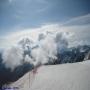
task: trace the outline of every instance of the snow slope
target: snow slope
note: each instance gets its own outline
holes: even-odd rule
[[[9,87],[19,87],[19,90],[90,90],[90,61],[88,61],[90,60],[78,63],[69,64],[55,65],[43,66],[39,68],[36,74],[35,74],[31,72],[28,73],[21,78],[17,81],[16,82],[9,85]],[[30,83],[29,81],[30,79]]]

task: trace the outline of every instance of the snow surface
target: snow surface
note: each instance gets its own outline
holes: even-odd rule
[[[88,60],[86,61],[84,61],[79,63],[67,64],[57,65],[41,66],[40,69],[39,67],[37,73],[35,74],[34,75],[33,71],[28,73],[21,78],[17,81],[9,85],[9,87],[19,87],[19,90],[90,90],[90,61]]]

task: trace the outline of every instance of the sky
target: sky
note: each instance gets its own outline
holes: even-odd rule
[[[69,20],[73,18],[86,15],[90,13],[90,0],[0,0],[0,34],[4,34],[11,31],[15,30],[17,28],[21,28],[19,29],[26,28],[33,28],[42,26],[43,25],[56,23],[54,24],[58,24],[57,23],[61,24],[68,21]]]
[[[69,30],[69,32],[75,31],[81,31],[81,28],[83,32],[83,36],[84,38],[89,40],[90,26],[90,0],[0,0],[0,47],[5,45],[7,43],[5,42],[9,43],[8,41],[14,41],[14,38],[18,39],[17,38],[17,33],[19,34],[18,36],[22,35],[22,36],[26,33],[27,33],[33,29],[37,31],[39,29],[41,29],[41,31],[46,30],[52,30],[54,29],[59,31],[59,30],[63,29],[63,31],[66,30],[66,31]],[[9,37],[9,39],[8,40],[5,38]],[[87,34],[84,34],[84,32],[87,32]],[[80,36],[82,35],[76,34]],[[60,27],[64,26],[63,27],[63,28]],[[79,33],[81,32],[76,32]],[[34,32],[33,34],[35,34]],[[86,37],[87,35],[87,38]]]

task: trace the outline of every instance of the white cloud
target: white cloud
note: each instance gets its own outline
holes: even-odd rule
[[[12,3],[13,0],[8,0],[10,4],[11,3]]]
[[[15,44],[16,44],[16,43],[19,39],[23,37],[27,37],[27,36],[31,38],[33,38],[34,41],[37,41],[38,37],[39,34],[42,33],[48,32],[52,33],[61,32],[69,32],[70,34],[68,35],[71,35],[75,33],[75,34],[78,38],[78,33],[84,32],[88,34],[90,26],[88,25],[89,26],[85,25],[76,25],[74,26],[70,25],[68,26],[66,25],[75,21],[76,22],[81,22],[85,20],[86,23],[87,19],[89,20],[90,14],[87,15],[78,17],[77,17],[70,20],[63,24],[64,25],[58,24],[47,24],[49,25],[45,24],[47,25],[42,25],[41,27],[37,28],[21,29],[23,30],[17,29],[16,28],[16,32],[14,32],[8,33],[8,35],[1,37],[0,40],[2,43],[1,42],[0,47],[5,48],[5,47],[9,47]],[[83,35],[80,35],[81,37],[86,35],[87,36],[89,35],[87,35],[83,33]],[[71,38],[72,39],[75,37]],[[77,35],[76,33],[77,31]],[[72,41],[74,41],[73,39]],[[87,31],[88,29],[88,32]]]
[[[41,28],[28,29],[24,29],[20,30],[18,29],[14,32],[7,33],[9,34],[2,37],[0,37],[1,40],[2,38],[2,44],[1,42],[0,47],[2,46],[3,47],[9,47],[15,44],[22,38],[24,38],[29,37],[35,41],[37,41],[38,37],[38,36],[40,33],[44,33],[48,31],[54,33],[56,32],[61,28],[57,25],[53,25],[55,24],[51,25],[46,25],[39,27]]]
[[[31,56],[26,55],[25,60],[25,62],[28,62],[35,65],[39,64],[43,64],[46,63],[51,60],[52,61],[56,59],[56,55],[58,52],[62,52],[65,49],[67,49],[67,47],[80,44],[80,42],[85,44],[85,42],[89,42],[88,40],[90,36],[89,34],[90,30],[89,31],[90,26],[85,25],[81,26],[62,26],[58,24],[52,24],[48,25],[44,25],[39,28],[31,29],[27,29],[21,30],[23,31],[18,30],[15,32],[10,33],[7,35],[1,38],[0,39],[1,42],[0,47],[6,48],[5,49],[3,55],[3,63],[5,63],[6,67],[11,68],[12,70],[19,65],[23,64],[22,63],[23,55],[22,57],[23,53],[24,53],[22,48],[18,46],[13,47],[11,46],[17,45],[17,42],[21,40],[23,38],[27,38],[27,37],[31,39],[34,43],[34,45],[35,45],[39,46],[37,47],[33,49],[32,48],[31,54],[33,58],[29,57]],[[90,17],[89,13],[88,15],[79,17],[77,18],[75,18],[65,23],[70,23],[74,21],[77,22],[75,21],[81,20],[79,21],[85,20],[86,17]]]
[[[69,43],[67,36],[69,35],[66,33],[57,33],[56,36],[55,40],[56,38],[57,48],[58,52],[61,52],[67,49],[68,47],[68,43],[69,45],[68,41]]]
[[[18,28],[15,32],[7,33],[9,34],[2,37],[0,37],[0,41],[1,41],[0,47],[5,48],[5,47],[9,47],[15,44],[23,37],[24,38],[28,36],[29,37],[35,41],[33,42],[37,41],[39,33],[40,34],[42,34],[46,32],[48,33],[48,32],[52,33],[63,32],[69,32],[69,33],[68,37],[70,35],[71,36],[75,34],[75,38],[76,37],[80,36],[78,37],[82,36],[80,37],[84,36],[85,38],[85,34],[87,38],[89,35],[88,34],[90,33],[88,33],[90,30],[89,31],[90,26],[88,25],[89,26],[85,25],[75,26],[77,25],[73,26],[62,26],[58,24],[51,24],[49,25],[43,25],[39,28],[25,29],[19,30]],[[79,33],[83,34],[81,33],[84,32],[83,35],[78,35]],[[68,39],[72,39],[73,42],[74,40],[73,41],[74,37]]]
[[[81,25],[90,24],[90,13],[85,15],[72,18],[61,25]]]
[[[28,55],[26,55],[25,58],[25,62],[32,64],[34,64],[34,62],[32,58]]]
[[[29,37],[27,36],[27,38],[26,37],[26,36],[24,37],[22,37],[22,38],[19,42],[21,41],[24,42],[25,45],[24,45],[26,48],[23,48],[22,45],[24,44],[18,44],[18,39],[16,45],[17,46],[11,46],[11,47],[4,50],[3,55],[3,62],[6,66],[7,68],[11,68],[11,70],[15,70],[13,69],[15,68],[20,65],[21,65],[25,62],[27,62],[34,65],[35,66],[39,65],[40,64],[45,64],[49,62],[52,62],[57,59],[56,55],[58,54],[56,53],[62,52],[60,51],[64,48],[67,48],[68,47],[67,32],[66,34],[64,33],[58,32],[54,33],[45,31],[43,34],[44,36],[44,38],[40,39],[38,39],[42,33],[39,32],[37,35],[37,38],[36,39],[32,44],[25,41],[25,40],[30,37],[31,33],[30,35],[29,33],[29,36]],[[28,52],[29,53],[25,54],[25,58],[24,56],[24,52]],[[36,38],[32,38],[32,42],[34,39]],[[27,48],[27,45],[28,43],[28,47],[31,47],[29,48]]]
[[[56,59],[57,50],[56,41],[55,43],[55,38],[49,35],[46,35],[46,37],[44,39],[40,40],[39,45],[40,43],[40,47],[33,52],[33,53],[35,54],[31,55],[35,57],[34,55],[36,54],[36,59],[38,59],[38,60],[42,62],[40,63],[46,63],[51,60],[52,62],[55,58]],[[34,53],[34,52],[35,52],[35,53]]]
[[[4,50],[6,51],[4,51],[2,56],[3,60],[3,62],[6,66],[7,68],[11,68],[12,71],[15,67],[16,67],[24,63],[22,62],[23,60],[23,52],[22,48],[21,48],[17,46],[13,46],[10,48]]]

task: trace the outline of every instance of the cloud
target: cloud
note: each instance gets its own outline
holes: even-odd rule
[[[57,58],[57,53],[60,53],[61,52],[68,47],[68,40],[67,35],[69,34],[61,32],[53,33],[45,31],[44,33],[40,33],[39,31],[36,41],[32,41],[34,40],[34,37],[31,41],[30,39],[32,39],[27,36],[27,38],[22,37],[19,42],[22,42],[20,43],[17,42],[17,44],[6,49],[6,47],[4,50],[2,55],[3,61],[4,65],[5,63],[6,68],[11,68],[11,70],[13,70],[17,67],[25,63],[29,63],[34,65],[35,66],[42,64],[45,64],[50,62],[54,62]]]
[[[51,36],[46,34],[45,38],[43,38],[39,41],[39,48],[36,49],[37,49],[32,51],[32,56],[34,56],[36,58],[37,61],[41,61],[41,63],[48,63],[49,60],[52,60],[53,61],[53,59],[56,59],[56,54],[57,54],[57,48],[56,48],[56,44],[55,41],[53,37],[51,37]],[[34,55],[35,55],[35,56]]]
[[[3,62],[6,66],[7,68],[11,68],[11,70],[12,70],[18,66],[22,64],[23,60],[25,61],[23,62],[27,62],[36,66],[36,65],[40,64],[44,64],[48,62],[52,62],[57,59],[56,55],[58,54],[56,53],[60,53],[67,49],[67,48],[71,46],[75,46],[77,45],[89,43],[90,45],[90,39],[89,41],[90,35],[89,36],[90,29],[89,31],[90,26],[86,24],[84,25],[80,25],[71,26],[73,25],[68,26],[68,24],[75,22],[75,23],[79,21],[79,22],[83,23],[81,22],[85,20],[85,23],[88,19],[89,21],[90,14],[84,16],[82,16],[75,18],[71,19],[61,26],[60,24],[56,24],[42,25],[41,27],[37,28],[28,29],[18,30],[15,32],[10,33],[7,35],[0,38],[0,40],[2,43],[1,42],[0,47],[2,47],[4,48],[3,57]],[[31,44],[25,46],[26,48],[25,49],[21,47],[21,46],[17,43],[23,39],[29,38],[32,42],[33,40],[32,46]],[[29,46],[31,50],[29,53],[28,51],[28,50],[27,46]],[[28,53],[24,56],[22,55],[26,52],[28,52]]]
[[[5,48],[5,47],[9,47],[15,44],[16,44],[16,43],[19,39],[23,37],[27,37],[27,36],[31,38],[35,41],[37,41],[38,35],[38,34],[42,33],[41,34],[46,32],[55,33],[60,31],[61,32],[70,32],[69,36],[70,35],[76,34],[75,35],[75,37],[76,37],[81,36],[81,37],[86,35],[86,37],[88,37],[90,36],[85,34],[85,33],[89,34],[88,33],[90,30],[89,31],[90,25],[89,24],[87,25],[88,24],[83,25],[74,25],[74,26],[69,24],[69,25],[67,24],[73,22],[73,21],[78,22],[76,24],[78,23],[79,20],[84,21],[84,20],[87,16],[87,19],[90,15],[89,14],[85,16],[78,17],[78,19],[76,18],[77,19],[73,18],[73,19],[66,22],[66,26],[65,24],[60,25],[62,24],[49,24],[51,23],[47,24],[49,25],[45,24],[40,27],[36,28],[31,28],[25,29],[27,28],[23,29],[17,28],[14,30],[12,31],[14,32],[9,32],[8,34],[3,36],[4,37],[0,37],[0,41],[1,41],[0,47]],[[78,35],[78,33],[82,34],[82,32],[84,32],[83,35]],[[76,40],[72,40],[73,42]],[[72,38],[71,39],[75,38],[74,37]],[[71,44],[73,44],[72,42]],[[82,19],[79,19],[80,18]]]
[[[72,25],[70,26],[75,25],[81,25],[90,24],[90,13],[89,13],[85,15],[72,18],[61,25],[70,25],[68,26]]]
[[[11,3],[12,3],[13,0],[8,0],[10,4]]]
[[[3,61],[3,62],[6,66],[7,68],[11,68],[12,71],[15,67],[16,67],[24,63],[22,62],[23,60],[23,52],[22,48],[21,48],[17,46],[13,46],[10,48],[5,49],[5,50],[2,55]]]
[[[80,34],[82,31],[86,33],[85,29],[89,31],[90,25],[90,14],[87,14],[85,15],[73,18],[61,24],[59,23],[54,24],[50,23],[44,24],[37,28],[26,28],[28,29],[24,28],[23,29],[17,28],[16,28],[12,31],[14,32],[8,32],[8,34],[3,36],[4,37],[0,37],[0,41],[1,41],[0,47],[5,48],[5,47],[9,47],[16,43],[19,38],[28,36],[29,37],[34,38],[34,40],[35,42],[38,36],[38,34],[43,32],[43,33],[48,31],[52,33],[55,33],[59,31],[62,32],[71,32],[71,34],[72,34],[77,31],[77,34],[79,32]],[[78,31],[77,30],[78,28]]]
[[[56,40],[57,45],[57,49],[58,53],[60,53],[67,49],[69,44],[68,42],[69,42],[67,38],[68,34],[69,33],[57,33],[56,36],[55,40]]]

